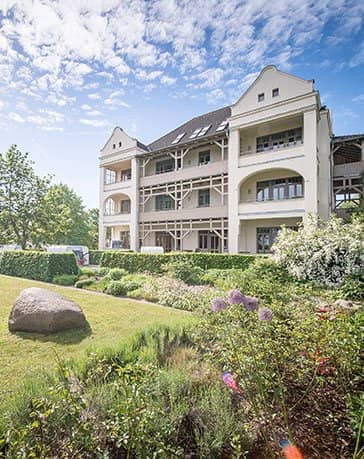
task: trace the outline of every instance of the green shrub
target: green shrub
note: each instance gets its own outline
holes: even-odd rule
[[[364,300],[364,275],[358,275],[356,276],[349,276],[345,281],[341,287],[335,292],[336,297],[343,298],[349,300],[360,301]]]
[[[101,267],[99,268],[97,273],[102,277],[107,276],[108,272],[109,274],[110,268],[106,267]]]
[[[197,285],[202,283],[203,269],[198,266],[194,266],[191,260],[187,261],[181,260],[170,262],[165,265],[165,269],[168,275],[184,282],[189,285]]]
[[[126,292],[124,285],[120,282],[122,281],[115,280],[111,280],[108,284],[106,288],[106,293],[115,296],[123,296],[127,293]]]
[[[180,326],[175,329],[163,327],[140,332],[131,342],[102,356],[93,355],[85,362],[82,369],[68,365],[61,367],[60,377],[53,378],[32,391],[26,391],[9,414],[6,432],[0,432],[0,440],[9,457],[56,457],[62,459],[73,457],[148,458],[197,457],[202,458],[243,457],[250,445],[246,431],[245,412],[207,367],[202,365],[192,349],[190,330]]]
[[[248,267],[256,258],[262,256],[246,255],[214,254],[208,253],[191,253],[175,252],[163,254],[153,254],[131,253],[115,251],[105,251],[100,262],[103,267],[116,268],[121,268],[125,269],[129,272],[141,272],[162,273],[164,269],[164,265],[171,262],[180,261],[190,261],[193,266],[197,266],[205,270],[214,268],[223,269],[237,268],[244,269]]]
[[[104,251],[94,250],[89,250],[89,263],[92,265],[99,265]]]
[[[128,273],[127,272],[125,269],[117,268],[111,268],[106,276],[112,280],[119,280],[124,276]]]
[[[65,274],[63,275],[59,275],[54,277],[52,281],[52,283],[65,286],[73,286],[76,282],[78,280],[78,276],[76,275]]]
[[[292,302],[288,296],[284,304],[273,302],[268,308],[260,306],[258,311],[245,305],[236,292],[231,292],[229,298],[231,303],[219,301],[221,306],[218,312],[207,311],[195,328],[197,343],[203,349],[206,360],[220,367],[222,372],[228,369],[233,375],[246,401],[246,416],[260,426],[258,434],[266,445],[266,452],[258,457],[277,457],[272,453],[277,447],[271,440],[271,432],[280,427],[306,452],[304,457],[352,457],[351,446],[356,433],[351,428],[352,423],[358,423],[360,409],[359,405],[352,406],[349,414],[348,398],[359,395],[363,381],[362,373],[360,336],[363,317],[362,309],[355,313],[339,311],[334,308],[325,308],[323,313],[317,306],[317,299],[296,297]],[[312,443],[312,438],[320,438],[320,442]],[[338,444],[337,438],[346,443]]]
[[[73,275],[79,275],[79,270],[74,253],[54,253],[34,251],[5,251],[0,254],[0,274],[26,278],[36,280],[51,282],[54,277],[58,275],[68,274]]]
[[[75,283],[75,287],[80,288],[82,288],[87,287],[91,285],[95,282],[95,278],[88,278],[80,280]]]
[[[80,268],[80,273],[82,276],[89,277],[94,277],[95,275],[95,271],[92,269],[87,267],[84,267]]]

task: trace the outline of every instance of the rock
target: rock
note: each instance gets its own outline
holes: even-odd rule
[[[354,306],[352,302],[347,300],[341,299],[337,299],[333,304],[334,307],[338,309],[350,309]]]
[[[83,328],[90,327],[81,308],[75,303],[54,292],[45,289],[32,287],[23,290],[19,296],[15,301],[9,317],[8,326],[10,332],[22,331],[23,332],[34,332],[47,334],[77,328]]]

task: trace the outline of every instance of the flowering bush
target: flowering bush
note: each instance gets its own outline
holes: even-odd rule
[[[307,222],[296,231],[285,228],[281,230],[272,249],[274,254],[274,259],[291,274],[299,279],[315,281],[328,287],[335,287],[341,285],[348,276],[357,274],[363,269],[364,251],[364,224],[358,220],[348,223],[332,215],[329,221],[325,222],[312,215],[308,217]]]
[[[252,429],[256,429],[260,438],[266,449],[261,457],[276,457],[278,453],[278,438],[288,437],[301,446],[306,457],[331,457],[350,458],[354,449],[355,427],[360,421],[360,408],[356,410],[351,420],[348,400],[357,400],[362,380],[360,356],[360,324],[363,319],[363,311],[358,309],[354,313],[338,306],[319,307],[315,300],[304,298],[283,304],[275,301],[270,307],[260,305],[258,299],[254,298],[254,308],[246,308],[246,294],[234,288],[226,297],[212,299],[210,311],[206,311],[197,329],[195,338],[205,358],[220,369],[224,382],[238,399],[250,420]]]
[[[208,308],[212,298],[217,296],[219,292],[217,289],[206,286],[191,286],[179,280],[166,277],[152,277],[151,275],[142,287],[128,294],[128,296],[135,298],[142,298],[151,301],[157,302],[161,305],[189,311],[195,311],[193,310]]]

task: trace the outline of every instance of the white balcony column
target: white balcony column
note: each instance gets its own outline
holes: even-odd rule
[[[100,183],[99,192],[99,237],[98,244],[99,250],[103,250],[105,245],[104,230],[103,220],[104,216],[104,212],[103,193],[104,187],[105,173],[105,169],[104,167],[100,167],[100,171],[99,182]]]
[[[238,128],[230,131],[228,148],[229,150],[228,173],[228,190],[229,188],[228,197],[228,247],[229,253],[238,253],[239,245],[239,216],[238,212],[239,196],[239,168],[238,168],[240,149],[240,132]]]
[[[139,167],[137,157],[133,157],[131,161],[131,197],[130,229],[130,249],[136,252],[139,248],[138,223],[138,217],[139,195],[138,191],[139,183]]]
[[[318,210],[318,155],[317,151],[318,147],[317,142],[317,113],[315,109],[304,113],[303,133],[304,141],[304,153],[306,158],[305,165],[306,163],[304,176],[305,180],[304,188],[305,206],[305,217],[310,213],[317,214]]]

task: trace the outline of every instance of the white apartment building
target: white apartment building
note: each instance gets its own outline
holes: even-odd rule
[[[363,197],[363,184],[361,178],[364,168],[364,135],[333,137],[330,114],[327,108],[321,105],[319,93],[314,87],[314,81],[300,78],[280,71],[273,65],[263,69],[255,81],[235,104],[194,118],[148,145],[129,136],[117,126],[101,151],[100,162],[100,209],[99,248],[131,249],[137,251],[142,246],[161,246],[166,250],[226,252],[235,253],[263,253],[269,251],[281,225],[296,227],[311,212],[327,218],[332,211],[342,212],[346,206],[358,205]]]

